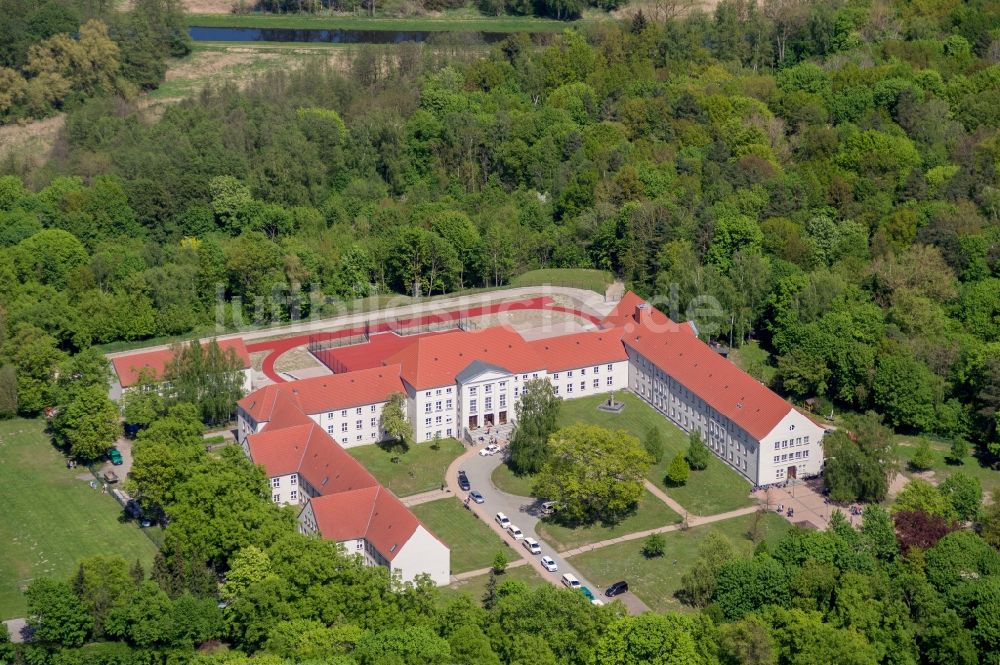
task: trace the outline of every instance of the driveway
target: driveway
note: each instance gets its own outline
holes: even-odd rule
[[[540,538],[536,528],[540,518],[540,502],[533,499],[509,494],[498,490],[491,482],[491,474],[503,461],[501,454],[486,457],[478,456],[478,446],[458,459],[449,470],[448,484],[456,486],[452,489],[463,501],[466,494],[457,489],[457,471],[459,467],[467,473],[472,489],[481,491],[485,498],[485,504],[469,503],[473,510],[497,532],[501,531],[494,518],[497,512],[503,512],[521,529],[525,536],[535,538],[542,545],[542,555],[532,555],[527,552],[519,542],[515,544],[512,538],[504,533],[503,537],[521,556],[529,561],[544,579],[555,585],[561,585],[561,575],[568,572],[576,576],[584,586],[589,587],[597,597],[603,597],[603,590],[588,580],[562,556]],[[647,606],[630,592],[618,597],[625,605],[631,614],[639,614],[648,610]],[[543,554],[550,556],[557,564],[559,572],[549,573],[542,568],[539,560]]]

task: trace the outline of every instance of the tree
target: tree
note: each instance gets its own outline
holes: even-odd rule
[[[763,556],[750,559],[733,559],[722,564],[717,573],[712,601],[717,604],[725,617],[730,620],[737,620],[767,605],[787,606],[789,598],[789,580],[784,567],[777,561],[768,556]]]
[[[684,485],[687,481],[690,473],[688,462],[683,453],[678,453],[671,462],[666,473],[666,482],[670,485],[675,487]]]
[[[948,463],[956,465],[962,465],[969,452],[969,442],[963,436],[957,436],[952,439],[948,459]]]
[[[865,508],[860,529],[861,541],[867,550],[877,559],[884,561],[893,561],[898,554],[899,549],[892,520],[888,512],[881,506],[877,504],[871,504]]]
[[[354,653],[359,665],[378,665],[389,662],[404,665],[444,665],[450,662],[451,651],[448,642],[436,634],[429,626],[412,626],[410,627],[368,632],[360,639]]]
[[[924,550],[931,548],[942,538],[954,529],[943,517],[919,511],[899,511],[894,514],[893,518],[899,547],[902,552],[907,553],[913,548]]]
[[[535,495],[547,497],[563,506],[557,515],[570,523],[585,523],[600,520],[614,523],[635,508],[642,495],[645,473],[653,461],[637,439],[621,430],[615,431],[588,425],[573,425],[554,432],[549,441],[550,457],[540,472],[534,489]]]
[[[655,533],[648,536],[644,541],[641,551],[644,557],[648,559],[662,557],[666,551],[666,540],[663,534]]]
[[[696,431],[692,431],[689,435],[689,446],[685,457],[688,465],[693,470],[704,470],[708,465],[711,453],[704,444],[700,434]]]
[[[737,553],[731,541],[723,534],[712,529],[698,547],[699,557],[693,566],[683,575],[678,595],[684,602],[697,607],[703,607],[709,603],[715,591],[716,583],[716,577],[722,565],[736,557]]]
[[[929,441],[925,438],[921,438],[918,442],[910,463],[913,469],[919,471],[926,471],[931,469],[933,465],[933,455]]]
[[[122,433],[118,408],[108,397],[106,388],[99,386],[91,386],[77,391],[70,403],[59,409],[52,423],[53,436],[57,444],[69,450],[70,454],[80,459],[93,460],[104,454],[108,448]]]
[[[768,626],[757,615],[751,615],[737,622],[725,624],[720,627],[719,641],[720,659],[724,665],[776,665],[777,661],[774,643]]]
[[[130,574],[128,564],[121,556],[97,555],[83,560],[79,564],[77,571],[72,583],[74,592],[87,608],[93,620],[93,637],[102,637],[104,633],[104,624],[111,609],[126,604],[138,584]]]
[[[121,399],[122,409],[125,424],[136,429],[145,428],[164,414],[165,409],[162,396],[158,388],[157,382],[148,368],[144,368],[140,371],[138,380],[130,389],[124,392]],[[133,435],[130,430],[129,435]]]
[[[80,240],[70,233],[60,229],[45,229],[26,239],[13,248],[14,262],[19,275],[24,281],[33,280],[59,288],[63,288],[67,285],[74,270],[84,265],[88,259],[87,252]]]
[[[825,465],[824,482],[832,499],[839,502],[864,501],[881,501],[887,494],[890,479],[896,471],[897,465],[896,445],[890,430],[882,425],[880,417],[872,411],[850,422],[851,432],[840,429],[830,433],[824,438]]]
[[[73,592],[68,583],[42,578],[32,582],[25,592],[28,611],[27,622],[35,637],[40,642],[72,647],[80,646],[85,641],[93,626],[93,621],[84,604]]]
[[[966,473],[957,471],[945,479],[939,486],[940,493],[951,505],[958,519],[962,521],[970,521],[975,520],[982,506],[982,486],[979,478]]]
[[[222,349],[217,340],[213,339],[203,345],[196,340],[189,344],[174,346],[171,359],[166,363],[163,374],[164,400],[167,405],[187,402],[197,406],[204,421],[210,424],[229,422],[235,410],[236,403],[243,395],[244,385],[243,362],[232,348]]]
[[[501,575],[505,573],[508,563],[508,558],[506,552],[500,549],[496,554],[493,561],[491,569],[495,575]]]
[[[984,508],[980,526],[980,534],[983,539],[994,548],[1000,549],[1000,488],[994,488],[991,493],[991,502]]]
[[[405,396],[401,393],[392,393],[383,409],[381,416],[381,430],[400,444],[408,448],[412,443],[413,439],[412,428],[405,418]]]
[[[890,423],[896,427],[903,427],[919,431],[932,431],[935,424],[935,404],[940,401],[939,380],[925,364],[904,354],[894,353],[880,356],[873,382],[873,395],[875,404],[886,414]]]
[[[128,484],[130,493],[140,500],[145,510],[152,512],[161,511],[173,500],[174,493],[182,481],[189,477],[205,454],[202,435],[204,428],[195,406],[190,404],[180,404],[171,408],[166,415],[153,421],[149,426],[138,433],[133,449],[133,465],[129,475]]]
[[[647,431],[646,436],[643,441],[644,448],[653,460],[654,464],[658,464],[662,461],[664,450],[661,432],[658,427],[654,426]]]
[[[611,624],[597,646],[595,662],[611,665],[637,665],[651,663],[703,663],[695,620],[679,614],[657,614],[649,612],[638,616],[620,618]]]
[[[548,440],[555,430],[560,406],[560,402],[551,383],[544,380],[532,380],[525,383],[520,400],[515,404],[516,418],[516,426],[510,444],[510,465],[515,472],[523,474],[531,474],[539,472],[549,456]]]
[[[892,507],[893,513],[904,512],[921,512],[934,516],[940,517],[950,522],[956,519],[957,514],[951,502],[938,488],[926,481],[918,478],[910,480],[898,495]]]

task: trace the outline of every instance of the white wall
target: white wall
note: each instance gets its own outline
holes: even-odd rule
[[[298,504],[304,502],[303,491],[299,483],[299,477],[297,473],[287,475],[271,477],[268,480],[272,501],[281,505]]]
[[[556,394],[565,399],[570,399],[624,389],[628,387],[628,361],[619,361],[618,362],[581,366],[573,369],[550,373],[549,378],[556,390]]]
[[[415,390],[413,394],[411,423],[413,427],[414,440],[420,442],[432,440],[437,434],[441,438],[454,437],[458,438],[462,434],[456,419],[458,393],[455,385],[443,385],[437,387],[421,390]]]
[[[788,476],[787,469],[791,466],[796,466],[796,478],[818,475],[822,469],[824,456],[822,439],[825,433],[824,429],[793,408],[761,442],[761,450],[758,485],[785,481]]]
[[[416,530],[403,546],[391,562],[390,570],[404,582],[412,582],[418,574],[428,574],[437,586],[444,586],[450,584],[450,550],[434,537],[422,526],[418,526]]]
[[[379,402],[343,409],[337,409],[312,414],[308,416],[344,448],[348,448],[378,442],[384,438],[384,433],[381,428],[381,419],[382,411],[387,402]]]

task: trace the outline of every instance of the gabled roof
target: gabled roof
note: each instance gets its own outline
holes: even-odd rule
[[[465,383],[487,372],[497,372],[503,374],[510,374],[511,370],[477,359],[472,362],[455,376],[458,383]]]
[[[368,341],[350,345],[321,350],[314,353],[319,360],[337,372],[346,372],[373,368],[382,366],[384,360],[412,344],[418,339],[425,337],[443,334],[442,332],[430,332],[411,335],[400,335],[393,332],[371,334]]]
[[[138,383],[141,371],[145,368],[149,370],[154,380],[159,380],[162,376],[166,366],[173,357],[175,350],[171,347],[152,351],[141,352],[118,356],[111,359],[113,367],[123,388],[128,388]],[[219,347],[224,351],[231,349],[242,362],[242,369],[247,369],[251,367],[250,357],[242,338],[233,338],[218,341]]]
[[[311,498],[312,508],[320,534],[325,538],[340,541],[364,538],[387,560],[393,560],[421,524],[409,509],[389,491],[380,486]]]
[[[274,429],[270,427],[261,433],[249,435],[247,441],[252,462],[263,466],[268,477],[282,476],[297,473],[308,481],[316,491],[323,494],[349,491],[378,485],[377,480],[314,422],[307,419],[309,423]]]
[[[621,340],[623,331],[620,327],[605,330],[584,332],[534,340],[527,343],[538,357],[542,358],[548,371],[556,372],[579,367],[624,361],[629,358]]]
[[[636,325],[635,330],[622,338],[625,344],[641,354],[695,395],[760,441],[793,409],[789,403],[719,354],[695,336],[682,329],[672,332],[659,332],[646,323]]]
[[[400,370],[399,365],[389,365],[365,370],[316,377],[290,382],[265,386],[240,400],[238,404],[258,423],[270,422],[277,413],[285,410],[280,404],[294,404],[299,411],[306,414],[316,414],[328,411],[348,408],[386,401],[392,394],[404,390],[399,378]]]
[[[502,327],[493,327],[477,331],[456,331],[421,337],[412,344],[386,359],[386,364],[397,363],[401,366],[400,374],[403,379],[417,390],[454,384],[457,375],[473,361],[485,359],[491,363],[506,368],[513,374],[544,369],[544,363],[515,331]]]
[[[696,335],[690,323],[675,323],[669,317],[650,305],[634,292],[628,291],[601,323],[602,328],[623,327],[625,333],[632,332],[638,322],[636,316],[638,307],[647,313],[648,321],[657,327],[656,332],[673,331],[678,331],[691,335]]]

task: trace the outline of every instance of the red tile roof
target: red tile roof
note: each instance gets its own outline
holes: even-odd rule
[[[643,299],[633,292],[628,291],[601,323],[603,328],[618,327],[624,327],[626,335],[634,330],[637,324],[636,313],[638,307],[642,306],[648,315],[648,321],[655,326],[655,332],[668,332],[679,331],[691,335],[695,334],[689,324],[673,322],[670,318],[654,307],[650,306]]]
[[[619,328],[598,331],[584,332],[530,341],[526,343],[545,364],[546,369],[552,373],[584,366],[624,361],[629,358],[621,341],[623,330]]]
[[[382,486],[316,497],[311,502],[319,531],[324,538],[340,541],[363,538],[373,545],[378,552],[389,561],[393,560],[421,523],[399,499]]]
[[[505,327],[494,327],[476,331],[455,331],[421,338],[387,359],[386,363],[398,363],[401,367],[401,377],[417,390],[453,384],[456,376],[472,362],[481,360],[506,369],[514,373],[544,370],[545,364],[517,332]]]
[[[339,374],[333,374],[266,386],[241,399],[238,403],[257,423],[270,422],[276,413],[285,410],[278,407],[283,400],[295,405],[301,413],[315,414],[327,411],[348,408],[385,401],[394,393],[404,391],[400,379],[400,368],[397,364]]]
[[[138,381],[141,370],[148,368],[152,373],[152,378],[158,380],[162,375],[167,364],[172,358],[174,354],[174,348],[167,348],[153,351],[141,352],[114,357],[111,362],[123,388],[135,385]],[[243,363],[241,368],[246,369],[251,367],[250,357],[242,338],[233,338],[218,341],[219,347],[223,350],[232,349]]]
[[[410,335],[399,335],[393,332],[372,334],[368,342],[333,348],[319,351],[315,354],[319,360],[336,372],[345,372],[378,367],[383,365],[384,360],[412,344],[418,339],[445,333],[439,332],[433,332]]]
[[[758,440],[766,436],[792,409],[790,404],[768,388],[724,358],[695,336],[683,331],[659,332],[647,324],[641,324],[623,338],[624,343],[642,355],[724,416],[728,418]]]

